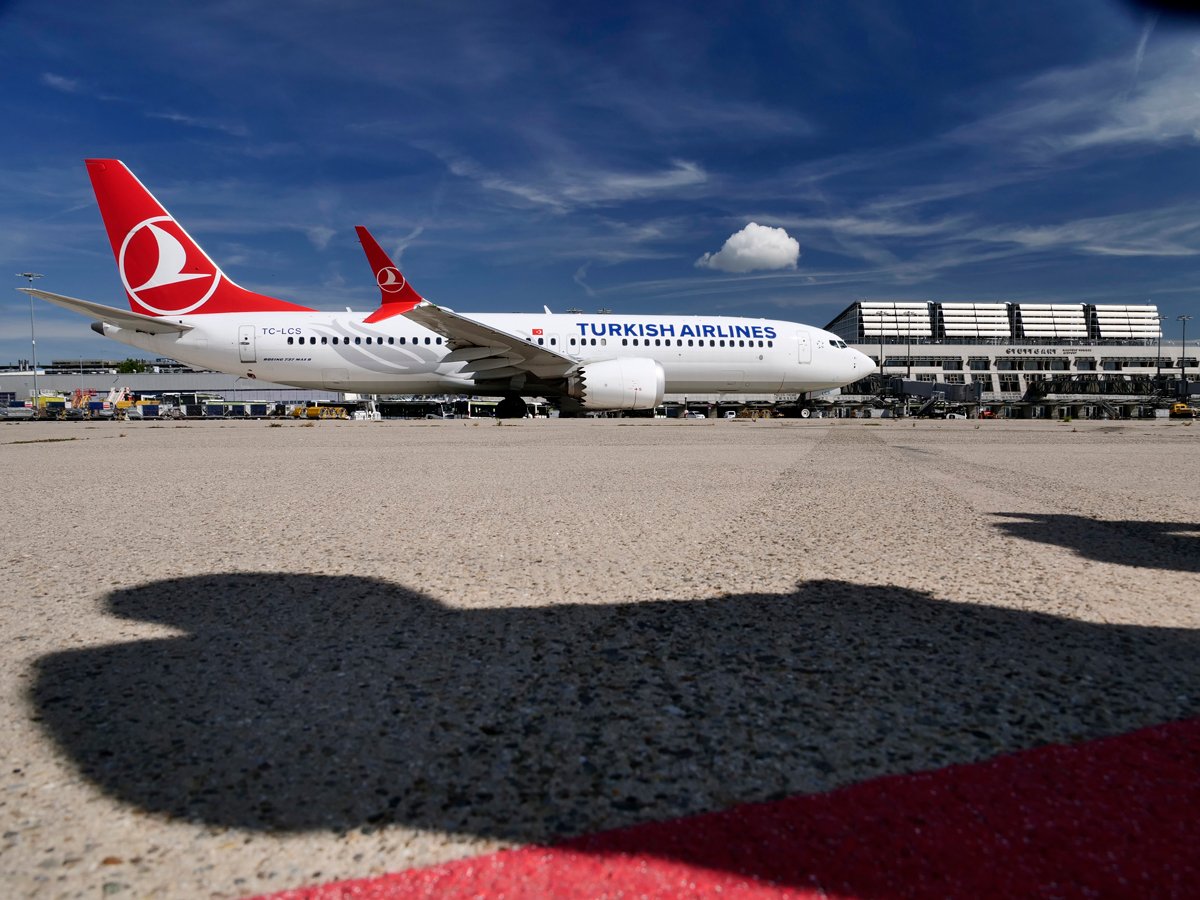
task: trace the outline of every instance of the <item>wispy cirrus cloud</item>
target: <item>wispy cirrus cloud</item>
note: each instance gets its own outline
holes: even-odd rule
[[[594,172],[584,169],[563,174],[559,179],[562,196],[581,204],[592,204],[616,201],[630,201],[705,184],[708,175],[700,165],[684,160],[673,160],[668,167],[652,172]]]
[[[215,131],[241,138],[249,136],[249,129],[242,124],[209,117],[186,114],[173,109],[156,109],[139,100],[110,93],[87,81],[50,72],[43,72],[38,79],[43,85],[61,93],[100,100],[107,103],[127,104],[140,109],[143,116],[148,119],[167,121],[193,128]]]
[[[1051,225],[997,226],[974,229],[969,235],[977,240],[1000,243],[1010,243],[1032,251],[1064,250],[1102,256],[1127,256],[1164,257],[1200,255],[1200,224],[1192,207],[1179,206],[1150,212],[1143,211],[1080,219]]]
[[[80,93],[82,90],[81,84],[78,80],[59,75],[54,73],[44,72],[39,79],[42,84],[55,90],[60,92],[69,94]]]
[[[693,188],[705,183],[709,176],[699,164],[685,160],[672,160],[666,168],[650,171],[605,171],[585,162],[562,158],[549,163],[549,169],[536,181],[515,175],[502,174],[446,146],[421,142],[420,146],[437,156],[452,174],[471,180],[490,191],[516,198],[524,203],[563,212],[576,208],[662,196],[678,190]]]
[[[947,138],[978,146],[996,146],[1020,151],[1025,157],[1037,160],[1064,154],[1139,144],[1200,143],[1200,41],[1175,39],[1147,53],[1148,32],[1144,32],[1135,55],[1133,72],[1118,60],[1106,59],[1079,66],[1058,68],[1029,79],[1016,87],[1015,96],[998,104],[1001,108],[951,132]]]
[[[144,113],[148,118],[168,121],[199,129],[218,131],[236,137],[247,137],[250,130],[242,124],[226,122],[217,119],[188,115],[171,110],[161,111],[148,111]]]

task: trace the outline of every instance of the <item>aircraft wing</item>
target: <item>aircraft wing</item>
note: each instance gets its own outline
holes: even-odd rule
[[[543,378],[562,376],[578,365],[576,361],[545,346],[535,344],[520,336],[506,332],[424,300],[419,305],[401,315],[446,338],[451,351],[445,362],[465,362],[464,374],[482,381],[527,373]]]
[[[69,297],[31,288],[17,288],[22,292],[87,316],[118,327],[153,334],[180,333],[191,330],[193,326],[170,321],[164,318],[148,316],[131,311],[126,311],[89,301]]]

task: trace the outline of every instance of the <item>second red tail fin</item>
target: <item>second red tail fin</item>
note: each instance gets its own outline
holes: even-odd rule
[[[88,159],[86,164],[130,306],[134,312],[157,316],[209,313],[279,311],[303,311],[309,308],[247,290],[232,282],[121,161],[110,159]]]
[[[412,288],[389,257],[365,227],[356,225],[356,230],[381,292],[381,307],[365,319],[366,323],[374,323],[408,311],[423,302],[424,298]]]

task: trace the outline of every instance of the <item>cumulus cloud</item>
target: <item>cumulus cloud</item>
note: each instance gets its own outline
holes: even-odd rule
[[[744,228],[727,239],[721,250],[716,253],[706,253],[695,262],[696,267],[734,273],[742,273],[759,270],[795,269],[800,252],[799,243],[782,228],[764,226],[751,222]]]

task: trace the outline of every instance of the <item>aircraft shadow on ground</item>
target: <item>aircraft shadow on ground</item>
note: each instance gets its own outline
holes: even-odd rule
[[[60,652],[40,659],[30,697],[43,726],[89,779],[121,801],[184,820],[276,832],[369,828],[394,824],[531,842],[837,786],[878,775],[981,759],[1034,745],[1098,737],[1200,712],[1200,641],[1192,631],[1095,625],[1038,614],[952,603],[907,590],[825,581],[804,583],[791,594],[595,606],[454,610],[396,584],[350,576],[218,574],[153,583],[108,595],[107,608],[118,617],[170,624],[187,635]]]
[[[1009,535],[1031,541],[1061,546],[1089,559],[1135,567],[1200,573],[1200,523],[1181,523],[1146,521],[1110,521],[1081,516],[1060,514],[995,513],[1011,521],[996,521],[995,526]]]

